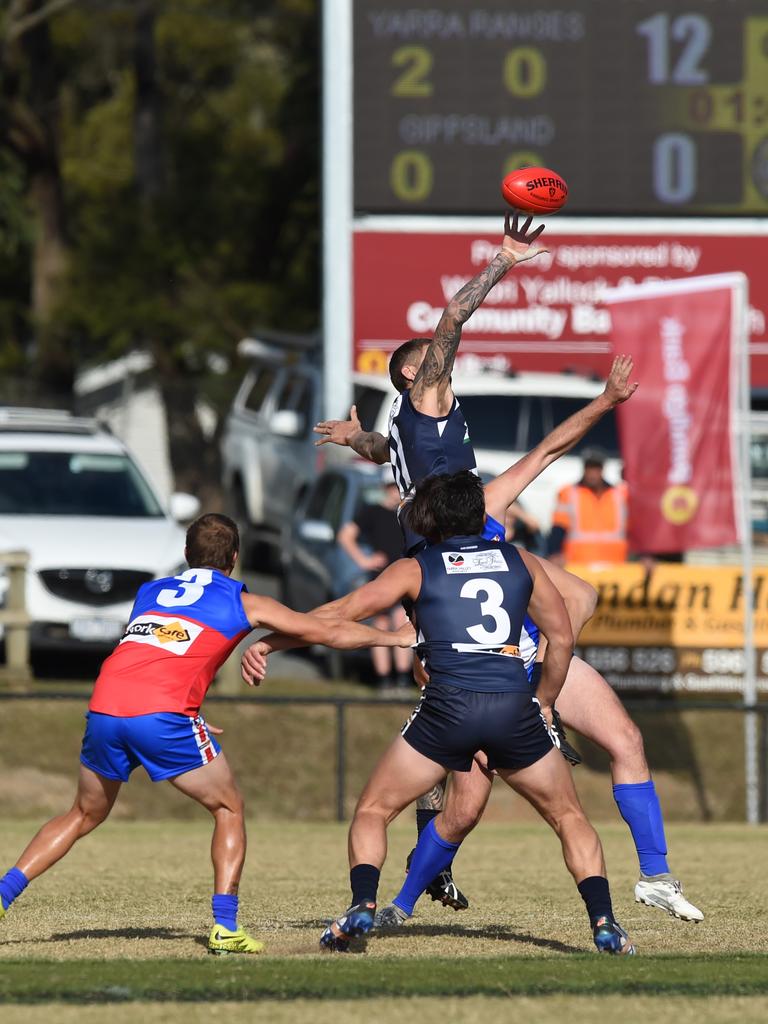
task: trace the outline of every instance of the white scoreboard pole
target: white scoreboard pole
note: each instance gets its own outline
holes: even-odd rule
[[[322,0],[323,116],[322,196],[323,206],[322,222],[324,387],[324,416],[334,418],[346,413],[352,401],[352,212],[353,208],[352,83],[352,0]]]
[[[736,274],[733,290],[732,333],[738,357],[739,395],[736,403],[740,472],[740,524],[741,528],[744,608],[744,645],[745,667],[743,687],[743,700],[748,707],[757,704],[757,684],[754,615],[753,544],[751,514],[751,398],[748,317],[748,280],[744,274]],[[758,731],[758,714],[754,711],[746,711],[744,718],[745,786],[746,819],[749,824],[758,824],[760,819],[760,777]]]

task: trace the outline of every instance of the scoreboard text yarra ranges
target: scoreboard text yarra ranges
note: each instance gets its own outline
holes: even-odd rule
[[[567,212],[587,214],[763,214],[768,212],[768,4],[763,0],[694,0],[689,4],[643,0],[597,0],[471,4],[463,0],[354,0],[354,68],[355,208],[367,212],[483,214],[500,210],[499,184],[504,174],[518,166],[543,165],[562,173],[571,188]]]

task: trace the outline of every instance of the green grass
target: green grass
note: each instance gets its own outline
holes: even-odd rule
[[[244,1001],[264,999],[337,999],[416,996],[611,995],[755,996],[768,994],[768,958],[758,955],[731,957],[657,957],[620,960],[580,953],[558,962],[517,957],[431,959],[427,970],[423,961],[381,960],[367,961],[359,955],[329,956],[313,961],[268,958],[254,962],[161,960],[150,962],[78,961],[77,967],[48,961],[0,962],[0,1000],[9,1003],[159,1001]]]

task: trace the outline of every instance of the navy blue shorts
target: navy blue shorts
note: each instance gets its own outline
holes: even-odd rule
[[[536,700],[528,693],[502,691],[478,692],[440,683],[429,683],[424,690],[421,700],[402,730],[403,737],[415,750],[449,770],[470,771],[475,752],[482,751],[488,756],[488,768],[517,769],[528,767],[546,755],[554,746]]]
[[[81,763],[104,777],[124,782],[128,781],[131,772],[141,764],[153,781],[159,781],[180,775],[210,763],[220,753],[221,747],[210,734],[202,715],[193,718],[177,713],[156,713],[127,717],[119,717],[88,711],[86,728],[81,751]]]

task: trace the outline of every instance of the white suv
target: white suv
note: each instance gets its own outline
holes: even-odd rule
[[[31,618],[30,643],[33,654],[48,650],[108,650],[122,634],[138,586],[151,579],[177,573],[183,568],[184,533],[177,520],[188,521],[199,512],[199,502],[191,495],[173,494],[166,509],[123,444],[94,420],[78,419],[64,412],[0,408],[0,535],[5,549],[29,552],[26,587],[26,609]]]
[[[604,383],[574,374],[523,373],[507,376],[490,373],[473,376],[454,374],[453,385],[466,419],[480,472],[484,477],[495,477],[533,448],[556,426],[601,393]],[[614,414],[609,412],[571,453],[560,458],[526,489],[521,500],[526,509],[537,518],[543,531],[549,531],[558,491],[564,486],[579,481],[582,468],[578,453],[588,447],[601,447],[609,457],[605,466],[605,477],[615,484],[621,477],[621,467]],[[357,374],[354,378],[356,406],[364,429],[388,433],[388,415],[395,393],[387,377]]]

